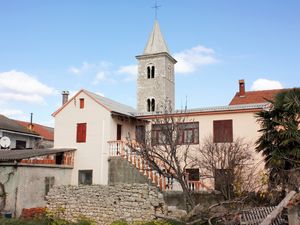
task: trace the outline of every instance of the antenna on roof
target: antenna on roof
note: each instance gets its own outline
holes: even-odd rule
[[[157,20],[157,14],[158,10],[161,6],[160,4],[159,6],[157,0],[155,2],[155,4],[152,8],[156,9],[155,10],[155,20]]]

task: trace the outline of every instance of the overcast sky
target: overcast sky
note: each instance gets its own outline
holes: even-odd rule
[[[51,115],[61,104],[61,90],[68,90],[72,94],[83,88],[135,107],[136,103],[136,89],[137,61],[135,57],[143,52],[154,22],[153,0],[99,0],[95,1],[53,0],[34,1],[0,0],[0,113],[16,119],[29,120],[30,112],[34,112],[34,121],[53,126],[53,119]],[[158,21],[171,53],[178,62],[175,69],[176,77],[176,107],[181,108],[187,100],[188,108],[227,105],[237,90],[239,79],[245,79],[247,90],[300,87],[300,1],[246,0],[159,0]]]

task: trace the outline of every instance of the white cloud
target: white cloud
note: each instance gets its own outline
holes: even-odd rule
[[[87,62],[83,62],[81,66],[77,67],[72,66],[69,68],[69,72],[76,75],[81,75],[93,69],[93,68],[97,65],[93,64]]]
[[[108,78],[107,79],[108,73],[107,71],[100,71],[96,74],[93,84],[98,84],[102,81],[106,81]]]
[[[283,86],[279,81],[271,80],[261,78],[256,80],[252,83],[251,90],[255,90],[253,91],[260,90],[265,90],[278,89],[282,89],[283,87]]]
[[[121,74],[125,74],[128,76],[123,80],[126,81],[135,81],[138,73],[138,66],[136,65],[126,65],[128,66],[123,66],[119,68],[118,73]]]
[[[174,58],[178,61],[175,65],[175,69],[176,73],[181,73],[183,74],[195,72],[200,67],[204,65],[214,64],[218,62],[215,56],[215,54],[214,50],[200,45],[199,45],[189,49],[187,49],[180,52],[174,54]]]
[[[44,99],[43,98],[42,96],[35,94],[27,94],[27,95],[16,93],[0,93],[0,98],[4,100],[5,101],[11,101],[9,100],[16,101],[21,101],[33,103],[42,103]]]
[[[105,97],[103,93],[99,92],[95,92],[96,94],[100,96]]]
[[[8,117],[19,115],[24,115],[23,111],[16,109],[1,109],[0,112],[0,114],[4,115]]]
[[[12,71],[4,72],[0,73],[0,99],[3,101],[21,101],[33,103],[44,103],[44,96],[52,95],[56,93],[54,89],[42,83],[32,76],[20,71],[10,70]]]

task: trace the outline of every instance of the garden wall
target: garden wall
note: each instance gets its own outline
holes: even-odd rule
[[[162,215],[165,211],[165,203],[163,199],[163,195],[157,191],[157,188],[149,186],[145,184],[118,184],[109,186],[103,185],[81,186],[56,186],[51,189],[47,197],[47,205],[48,211],[58,215],[60,217],[70,221],[75,221],[79,218],[84,216],[93,220],[99,224],[108,224],[116,220],[123,219],[129,221],[133,221],[150,220],[154,218],[154,215]]]

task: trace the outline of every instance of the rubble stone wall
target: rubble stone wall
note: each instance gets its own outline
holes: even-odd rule
[[[121,219],[128,221],[145,221],[153,219],[155,215],[160,215],[164,214],[166,206],[161,193],[154,187],[149,186],[145,184],[119,184],[110,186],[102,185],[80,186],[72,186],[68,185],[62,186],[54,186],[47,195],[47,211],[69,221],[75,221],[83,217],[91,219],[100,225],[109,224],[113,221]]]

